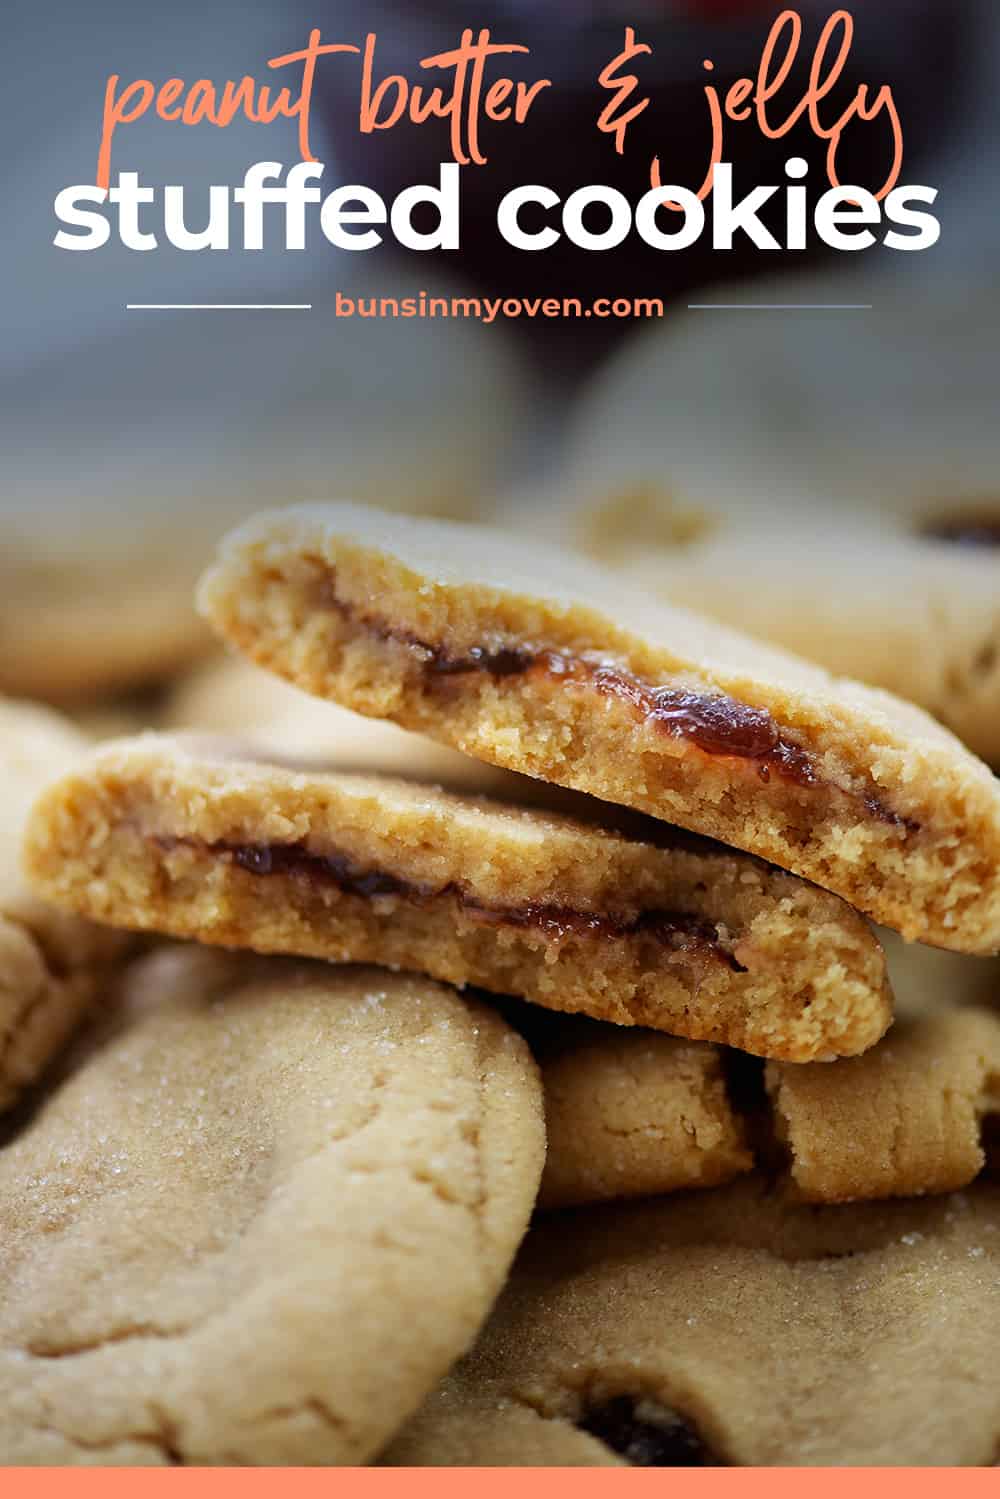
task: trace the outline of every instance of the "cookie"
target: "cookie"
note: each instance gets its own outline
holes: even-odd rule
[[[121,934],[110,932],[48,906],[27,888],[18,866],[22,830],[32,802],[46,783],[68,769],[87,749],[87,740],[57,714],[35,705],[0,701],[0,764],[3,770],[4,794],[0,816],[0,1110],[9,1108],[27,1086],[31,1085],[76,1027],[111,965],[127,945]]]
[[[5,1251],[0,1277],[0,1456],[5,1464],[337,1464],[365,1462],[384,1444],[473,1338],[501,1285],[528,1220],[542,1165],[544,1138],[538,1078],[524,1043],[492,1012],[426,980],[377,971],[247,958],[192,949],[162,950],[134,966],[125,983],[129,1022],[90,1054],[0,1155],[0,1211]]]
[[[787,1154],[792,1184],[805,1200],[835,1202],[945,1192],[966,1186],[984,1169],[990,1121],[1000,1116],[1000,973],[992,963],[993,1005],[960,1005],[961,996],[942,986],[934,1003],[918,992],[911,1010],[905,988],[897,988],[900,1011],[889,1034],[863,1058],[846,1059],[831,1067],[767,1065],[765,1077],[776,1133]]]
[[[596,799],[468,756],[428,737],[406,731],[385,720],[374,720],[303,692],[277,676],[235,656],[209,661],[180,679],[154,720],[123,725],[119,738],[134,735],[145,728],[247,738],[280,760],[294,754],[343,771],[391,776],[466,794],[477,795],[566,813],[582,822],[607,822],[607,807]],[[615,822],[643,836],[646,819],[616,812]]]
[[[838,269],[711,294],[710,301],[874,303],[870,312],[834,314],[681,313],[630,340],[584,394],[571,425],[557,491],[504,506],[509,525],[547,532],[624,567],[674,605],[689,606],[847,675],[893,691],[934,713],[988,762],[1000,768],[1000,460],[990,378],[999,333],[996,288],[941,276],[921,284],[916,318],[913,286]]]
[[[722,1184],[758,1166],[766,1169],[775,1188],[797,1200],[832,1203],[943,1193],[967,1186],[984,1170],[1000,1110],[1000,964],[921,948],[905,949],[896,941],[887,953],[897,1012],[891,1031],[863,1057],[822,1064],[755,1063],[753,1058],[712,1045],[565,1018],[540,1029],[516,1016],[540,1063],[545,1087],[548,1149],[539,1202],[545,1207],[585,1204]]]
[[[725,1071],[725,1051],[709,1044],[683,1041],[646,1030],[627,1030],[595,1025],[567,1041],[555,1054],[541,1057],[546,1119],[547,1154],[538,1203],[544,1208],[663,1194],[689,1188],[718,1186],[754,1168],[744,1120],[732,1106]]]
[[[150,735],[99,749],[81,768],[50,787],[36,805],[26,840],[26,867],[40,892],[64,907],[114,925],[240,948],[411,968],[451,982],[524,997],[540,1005],[732,1043],[748,1051],[801,1060],[855,1053],[874,1043],[890,1023],[891,1005],[883,954],[868,925],[840,900],[760,862],[645,823],[659,843],[532,809],[453,795],[438,788],[257,758],[251,746]]]
[[[506,1291],[473,1352],[459,1363],[382,1458],[393,1465],[888,1466],[988,1465],[995,1460],[1000,1434],[1000,1390],[995,1375],[1000,1323],[1000,1186],[985,1184],[946,1198],[841,1208],[792,1207],[754,1177],[718,1191],[551,1215],[530,1233]]]
[[[201,586],[201,605],[218,631],[252,658],[313,693],[426,733],[484,760],[597,795],[751,851],[822,885],[905,937],[984,954],[1000,947],[1000,786],[987,768],[920,710],[638,594],[614,575],[488,529],[386,517],[347,506],[308,507],[262,515],[232,535]]]
[[[473,514],[521,426],[523,371],[502,330],[462,317],[412,319],[338,315],[327,257],[320,253],[290,283],[287,270],[264,297],[250,284],[220,301],[313,303],[311,310],[283,312],[130,312],[110,338],[106,318],[92,338],[27,359],[0,381],[0,445],[5,463],[0,508],[0,690],[69,704],[163,680],[208,652],[212,639],[192,607],[194,583],[217,540],[229,527],[267,503],[326,498],[332,471],[355,499],[434,513]],[[339,273],[341,296],[397,304],[428,290],[448,296],[457,288],[449,281],[428,288],[427,272],[381,266],[376,276],[359,265]],[[109,305],[126,294],[121,280],[107,291]]]

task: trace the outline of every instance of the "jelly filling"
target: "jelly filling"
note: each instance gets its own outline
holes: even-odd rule
[[[747,705],[724,694],[703,694],[684,689],[650,686],[621,669],[551,650],[536,651],[518,647],[473,647],[462,656],[452,656],[442,647],[432,646],[408,632],[360,615],[337,598],[329,579],[319,587],[319,604],[357,623],[380,640],[397,642],[420,652],[424,672],[429,680],[453,678],[479,672],[499,680],[541,672],[567,681],[588,682],[602,695],[619,699],[667,735],[685,740],[710,757],[731,757],[753,763],[761,780],[768,783],[772,776],[805,789],[824,784],[809,752],[784,733],[768,711]],[[872,818],[909,833],[919,831],[919,824],[895,812],[873,793],[857,798]]]
[[[677,952],[721,962],[735,972],[745,971],[720,940],[714,924],[690,913],[658,909],[644,911],[632,919],[585,912],[555,904],[533,903],[510,907],[490,907],[478,901],[456,882],[435,886],[407,881],[383,870],[361,867],[340,853],[316,854],[300,844],[244,845],[225,843],[199,844],[189,839],[158,839],[161,846],[188,845],[202,847],[214,855],[228,857],[238,867],[256,876],[284,875],[333,886],[345,894],[366,898],[395,895],[417,903],[452,896],[464,913],[481,922],[497,926],[536,927],[550,936],[591,935],[607,939],[647,936]]]
[[[717,1466],[716,1461],[693,1427],[677,1413],[646,1399],[637,1401],[628,1396],[619,1396],[588,1410],[576,1424],[635,1466]]]

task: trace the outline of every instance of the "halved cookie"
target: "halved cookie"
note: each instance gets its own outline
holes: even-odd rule
[[[530,1215],[545,1150],[538,1074],[523,1042],[493,1012],[427,980],[370,970],[249,958],[190,947],[163,950],[135,964],[126,976],[123,1025],[89,1051],[14,1140],[0,1149],[0,1461],[6,1464],[356,1465],[373,1457],[471,1342],[499,1292]]]
[[[758,854],[826,887],[906,937],[972,953],[1000,949],[1000,782],[925,713],[876,690],[840,679],[710,622],[643,597],[600,569],[489,529],[393,518],[354,507],[331,505],[264,514],[232,534],[201,588],[201,605],[219,632],[257,661],[316,694],[431,735],[482,759],[637,809]]]
[[[883,952],[866,922],[840,900],[762,862],[644,820],[650,839],[573,819],[387,778],[330,772],[299,762],[281,764],[247,746],[151,735],[103,747],[38,800],[26,839],[26,867],[39,890],[62,906],[115,925],[251,950],[387,964],[605,1019],[726,1042],[766,1056],[802,1060],[858,1053],[874,1043],[890,1023],[891,1005]]]

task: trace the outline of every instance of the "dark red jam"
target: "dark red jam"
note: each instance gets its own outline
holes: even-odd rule
[[[592,935],[606,940],[646,936],[680,954],[721,962],[736,973],[745,971],[720,940],[714,924],[690,913],[658,909],[645,911],[630,919],[603,913],[590,913],[555,904],[535,903],[509,907],[484,906],[455,881],[438,886],[410,882],[379,869],[359,866],[340,853],[316,854],[301,844],[243,845],[224,843],[198,845],[194,839],[157,839],[161,846],[203,846],[213,855],[224,857],[250,874],[263,877],[282,875],[333,886],[344,894],[370,899],[391,894],[418,903],[452,897],[470,918],[494,926],[535,927],[555,938]]]
[[[503,645],[471,647],[463,656],[450,656],[444,648],[431,645],[383,621],[362,616],[337,598],[331,578],[319,584],[318,603],[352,620],[380,640],[394,641],[420,653],[424,674],[432,680],[479,673],[501,679],[541,672],[558,679],[592,685],[600,694],[620,700],[661,731],[689,743],[709,757],[739,759],[753,764],[760,779],[766,783],[774,775],[789,784],[808,789],[824,784],[809,753],[782,729],[767,710],[751,706],[721,693],[702,693],[644,683],[624,670],[561,652]],[[919,830],[919,825],[888,808],[875,793],[857,797],[870,817],[910,834]]]
[[[717,1466],[717,1462],[691,1424],[676,1412],[647,1400],[637,1401],[629,1396],[618,1396],[588,1410],[576,1424],[625,1459],[629,1464],[637,1466]]]

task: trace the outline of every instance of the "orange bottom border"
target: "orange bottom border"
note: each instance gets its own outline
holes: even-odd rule
[[[510,1499],[510,1483],[518,1485],[520,1499],[557,1499],[562,1482],[567,1482],[566,1499],[596,1499],[620,1484],[635,1488],[667,1485],[702,1499],[738,1488],[750,1499],[802,1498],[803,1482],[808,1485],[809,1499],[844,1499],[844,1482],[851,1484],[851,1499],[883,1499],[898,1482],[909,1499],[938,1499],[941,1474],[945,1474],[966,1493],[999,1495],[997,1469],[893,1468],[765,1468],[665,1469],[454,1468],[444,1469],[180,1468],[108,1468],[0,1469],[0,1489],[4,1499],[51,1499],[55,1495],[70,1494],[81,1499],[136,1499],[136,1495],[180,1482],[190,1497],[203,1495],[210,1499],[259,1499],[276,1494],[283,1499],[329,1499],[335,1484],[337,1497],[407,1491],[423,1499],[469,1499],[470,1488],[476,1499]]]

